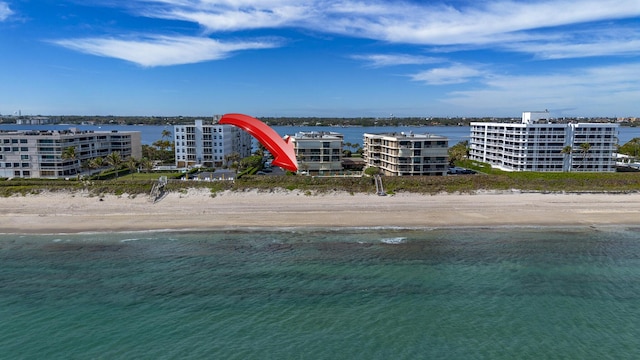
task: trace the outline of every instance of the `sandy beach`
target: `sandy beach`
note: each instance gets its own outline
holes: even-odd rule
[[[4,198],[0,213],[0,233],[68,233],[118,231],[232,229],[250,227],[459,227],[519,226],[634,225],[640,221],[640,194],[546,194],[510,192],[506,193],[448,194],[437,195],[399,194],[391,196],[339,193],[310,195],[294,191],[255,192],[224,192],[212,197],[208,191],[191,190],[185,193],[170,193],[159,201],[153,203],[148,196],[108,195],[100,197],[86,193],[52,193]]]

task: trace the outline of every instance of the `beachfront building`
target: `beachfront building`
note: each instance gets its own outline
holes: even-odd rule
[[[293,144],[298,164],[299,171],[305,171],[311,174],[316,174],[320,175],[342,171],[343,168],[342,163],[343,135],[336,132],[313,131],[309,132],[299,132],[289,138]]]
[[[55,130],[51,131],[37,130],[16,130],[0,131],[0,177],[7,178],[64,178],[78,175],[81,171],[81,165],[95,158],[104,157],[114,152],[118,152],[123,160],[129,157],[140,158],[142,153],[140,132],[136,131],[129,132],[115,131],[80,131],[74,128],[67,130]],[[64,158],[63,153],[70,147],[75,147],[75,159]]]
[[[201,119],[195,120],[194,125],[174,125],[175,159],[177,167],[182,168],[195,166],[214,167],[221,167],[226,165],[227,158],[224,156],[237,154],[240,159],[251,155],[252,145],[252,139],[251,135],[238,127],[230,125],[217,124],[217,119],[215,116],[211,123],[206,123]]]
[[[415,134],[411,132],[407,133],[400,133],[364,134],[363,156],[367,167],[378,167],[384,175],[391,176],[422,175],[441,176],[446,174],[448,167],[448,138],[432,134]]]
[[[489,164],[496,168],[507,171],[534,171],[557,172],[570,171],[593,172],[615,172],[615,158],[618,124],[610,123],[555,123],[546,110],[536,112],[523,112],[521,123],[496,123],[474,122],[470,123],[470,146],[469,159]]]

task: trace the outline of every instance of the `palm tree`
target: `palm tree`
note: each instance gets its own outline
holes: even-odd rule
[[[142,156],[148,158],[152,160],[158,160],[158,152],[159,150],[154,146],[148,145],[144,144],[146,145],[142,145]]]
[[[90,160],[88,164],[89,168],[94,169],[98,169],[103,167],[104,165],[104,161],[102,157],[98,157]]]
[[[461,142],[449,148],[448,151],[450,166],[455,166],[455,162],[461,161],[467,158],[469,154],[469,145],[467,140]]]
[[[166,138],[167,140],[171,138],[172,134],[169,130],[165,129],[164,129],[161,134],[162,139],[164,139]]]
[[[582,155],[582,164],[584,164],[588,158],[589,156],[589,152],[591,147],[590,143],[583,143],[581,144],[580,145],[580,152]]]
[[[74,164],[74,171],[77,175],[79,179],[78,165],[77,162],[78,159],[77,156],[76,147],[74,146],[69,146],[62,151],[61,158],[64,160],[69,160],[73,162]]]
[[[260,144],[260,145],[254,154],[260,156],[260,157],[264,157],[265,148]]]
[[[572,166],[571,155],[573,151],[572,147],[570,145],[564,146],[561,151],[561,154],[565,155],[565,162],[568,158],[568,166],[566,167],[567,171],[570,171]]]
[[[138,166],[138,162],[135,158],[131,157],[129,157],[126,162],[126,165],[129,170],[132,177],[133,179],[136,170]]]
[[[152,171],[154,166],[154,165],[153,161],[148,158],[144,157],[140,160],[140,165],[145,172],[148,173]]]
[[[80,167],[82,172],[84,173],[86,171],[90,169],[90,160],[83,160],[85,161],[81,161]]]
[[[231,167],[230,163],[238,162],[240,159],[240,154],[237,152],[233,152],[224,156],[225,162],[227,167]]]
[[[118,170],[118,169],[122,163],[122,159],[119,152],[116,151],[109,154],[105,157],[105,161],[112,167],[114,171]]]
[[[153,145],[160,149],[160,150],[164,152],[171,148],[172,146],[172,142],[171,140],[172,134],[169,130],[165,129],[164,129],[161,134],[161,139],[153,143]]]

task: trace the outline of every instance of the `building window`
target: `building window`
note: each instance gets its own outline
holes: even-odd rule
[[[21,155],[21,160],[29,160],[29,155]],[[1,160],[1,156],[0,158]]]

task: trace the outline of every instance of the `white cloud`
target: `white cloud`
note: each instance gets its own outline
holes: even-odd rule
[[[412,80],[426,83],[430,85],[439,85],[465,83],[471,79],[485,75],[484,72],[474,67],[460,64],[454,64],[448,67],[434,68],[414,74],[410,76]]]
[[[523,33],[530,30],[554,27],[615,18],[625,18],[640,14],[640,3],[634,0],[611,1],[604,7],[601,1],[589,0],[585,1],[557,0],[552,1],[517,2],[509,1],[475,2],[478,6],[459,7],[461,8],[417,6],[407,9],[397,7],[390,9],[390,15],[383,15],[364,24],[363,32],[375,38],[396,42],[436,45],[476,44],[491,44],[530,38],[532,34]],[[536,34],[545,38],[546,34]]]
[[[508,50],[532,54],[535,57],[541,59],[560,59],[586,57],[603,56],[635,55],[640,54],[640,31],[633,29],[623,29],[619,28],[614,32],[597,29],[580,33],[579,40],[574,37],[546,43],[536,42],[525,42],[513,44],[508,44],[504,46]]]
[[[605,5],[601,0],[539,0],[517,1],[513,0],[473,1],[456,6],[439,3],[414,1],[306,0],[133,0],[123,5],[139,16],[168,20],[185,21],[200,25],[206,34],[259,29],[276,29],[285,28],[370,39],[393,43],[429,46],[434,50],[443,51],[464,48],[490,48],[529,53],[544,59],[637,53],[638,40],[627,33],[617,25],[613,24],[608,36],[593,40],[593,32],[579,33],[578,25],[593,22],[632,18],[640,15],[640,0],[608,0]],[[212,40],[185,37],[188,41],[155,35],[151,40],[126,41],[103,38],[61,40],[56,42],[81,51],[107,56],[111,55],[148,66],[214,60],[229,55],[225,45]],[[125,46],[144,47],[152,52],[161,53],[164,60],[156,61],[138,51],[131,54],[121,52],[113,45],[120,42]],[[412,64],[420,60],[390,56],[386,58],[369,59],[374,67],[396,64]],[[188,60],[184,62],[172,54],[186,47],[193,47],[194,53],[184,55]],[[424,76],[429,83],[439,69],[435,69],[431,73],[415,74]],[[235,44],[251,49],[256,42]],[[205,49],[197,49],[193,42],[206,43]],[[582,40],[586,36],[592,40]],[[266,44],[260,42],[259,48]]]
[[[162,7],[145,7],[140,9],[141,14],[148,17],[193,22],[203,26],[208,32],[229,31],[264,28],[272,28],[288,26],[302,20],[315,10],[295,1],[280,0],[268,1],[168,1],[160,0]]]
[[[393,2],[379,1],[321,0],[301,1],[297,0],[227,1],[192,0],[154,0],[142,2],[146,5],[150,3],[157,6],[144,6],[140,13],[145,16],[196,22],[212,32],[275,27],[298,27],[325,33],[335,33],[349,36],[404,43],[430,45],[488,44],[529,39],[531,35],[522,32],[530,30],[612,19],[627,18],[640,15],[640,3],[636,0],[610,0],[604,5],[601,0],[544,0],[520,2],[509,0],[485,2],[471,2],[465,6],[456,7],[431,3],[426,4],[406,1]],[[536,34],[544,39],[549,35]]]
[[[6,20],[9,16],[13,14],[13,11],[11,10],[6,2],[0,2],[0,21],[2,21]]]
[[[58,45],[81,52],[99,56],[112,57],[135,63],[145,67],[174,65],[194,63],[205,61],[222,59],[228,57],[233,52],[243,50],[272,48],[278,46],[277,42],[269,41],[222,42],[207,38],[189,37],[151,36],[138,39],[116,39],[94,38],[72,39],[53,41]]]
[[[616,114],[603,114],[602,109],[614,109],[618,115],[626,113],[631,116],[637,108],[637,102],[640,97],[640,63],[627,64],[579,69],[575,69],[569,72],[540,75],[506,76],[493,76],[485,78],[485,87],[477,90],[459,91],[450,93],[443,101],[456,106],[479,109],[492,109],[496,110],[505,108],[505,104],[512,109],[575,108],[579,115],[592,114],[607,115],[612,116]]]
[[[370,67],[380,67],[404,65],[414,65],[435,63],[444,61],[444,60],[432,57],[403,54],[370,54],[368,55],[353,55],[351,58],[368,62]]]

